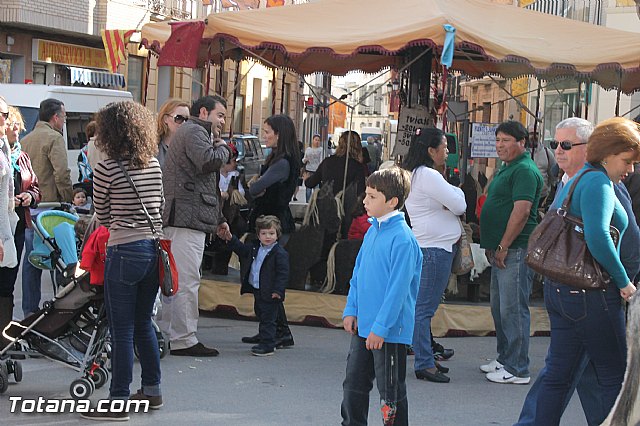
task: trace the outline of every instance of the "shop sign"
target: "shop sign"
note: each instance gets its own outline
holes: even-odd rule
[[[99,49],[76,45],[56,42],[39,39],[33,39],[33,61],[82,67],[108,69],[105,52],[103,49]]]
[[[477,123],[472,123],[471,146],[471,157],[476,158],[497,158],[498,156],[496,150],[496,136],[495,132],[499,124]]]
[[[428,111],[425,107],[421,107],[409,108],[405,107],[401,109],[400,116],[398,121],[396,141],[393,151],[393,156],[402,155],[407,155],[411,141],[411,140],[417,129],[420,128],[428,127],[431,120]]]

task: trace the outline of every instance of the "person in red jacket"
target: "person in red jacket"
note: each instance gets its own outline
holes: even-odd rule
[[[352,212],[352,221],[348,233],[348,239],[356,239],[363,240],[365,235],[371,224],[369,221],[369,217],[364,208],[363,202],[364,194],[359,196],[355,206]]]

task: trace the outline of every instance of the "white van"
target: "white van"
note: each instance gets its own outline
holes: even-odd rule
[[[26,132],[21,137],[33,130],[38,119],[39,107],[41,101],[48,98],[56,98],[64,103],[67,116],[67,120],[63,132],[67,147],[68,166],[71,171],[71,179],[74,184],[78,182],[79,173],[77,159],[81,148],[86,144],[87,140],[85,129],[93,114],[103,107],[112,102],[132,100],[131,92],[106,89],[69,86],[53,86],[30,84],[0,84],[0,96],[4,97],[7,103],[20,109],[25,121]]]

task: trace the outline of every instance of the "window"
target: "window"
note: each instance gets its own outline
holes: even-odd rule
[[[245,153],[245,157],[254,157],[254,150],[252,144],[252,140],[249,138],[245,139],[244,138]]]
[[[291,84],[289,83],[285,83],[285,86],[283,96],[283,102],[282,113],[288,115],[290,107],[290,102]]]
[[[88,139],[85,132],[86,125],[88,124],[91,119],[91,114],[87,113],[67,112],[66,126],[67,136],[67,146],[69,150],[79,150],[87,143]]]
[[[203,96],[204,89],[203,78],[203,74],[204,74],[202,69],[192,69],[191,76],[191,101],[195,101]]]
[[[135,102],[142,102],[142,91],[144,63],[145,58],[136,56],[130,55],[128,59],[127,68],[127,89],[132,95]]]
[[[235,100],[235,107],[233,119],[233,133],[243,133],[244,123],[244,95],[238,95]]]

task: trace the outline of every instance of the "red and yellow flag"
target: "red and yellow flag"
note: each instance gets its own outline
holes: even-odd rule
[[[101,30],[102,38],[105,50],[107,62],[111,72],[116,72],[118,66],[126,57],[126,45],[136,30]]]

